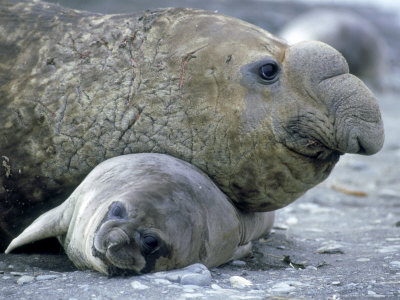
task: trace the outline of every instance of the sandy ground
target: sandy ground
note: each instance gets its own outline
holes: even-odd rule
[[[383,150],[372,157],[345,155],[326,181],[308,192],[293,204],[279,211],[273,232],[255,243],[252,256],[211,270],[211,281],[204,286],[178,284],[170,280],[144,276],[108,278],[95,272],[76,270],[65,255],[26,254],[0,255],[0,299],[223,299],[311,299],[362,299],[383,297],[389,299],[398,299],[400,294],[400,140],[398,131],[400,111],[398,64],[395,60],[399,30],[399,17],[390,12],[392,19],[385,22],[389,13],[380,12],[375,19],[389,39],[393,60],[390,70],[383,78],[384,86],[377,94],[381,107],[385,126],[386,140]],[[250,5],[238,5],[239,1],[232,1],[236,6],[229,6],[226,1],[215,1],[212,5],[220,5],[226,14],[248,16],[260,25],[266,24],[258,10],[253,10],[256,4],[273,1],[249,1]],[[297,8],[304,9],[304,4],[283,4],[277,5],[276,21],[270,23],[277,26]],[[242,285],[232,284],[232,276],[241,276]],[[376,10],[362,7],[357,9],[370,14]],[[186,3],[200,3],[195,1],[182,1],[183,6],[195,6]],[[119,9],[126,9],[126,1],[121,1]],[[104,1],[98,1],[99,12]],[[156,1],[152,5],[161,3]]]

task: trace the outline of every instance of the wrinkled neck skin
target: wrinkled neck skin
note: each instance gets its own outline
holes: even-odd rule
[[[106,264],[100,259],[94,256],[93,255],[93,243],[95,235],[95,230],[101,222],[108,210],[109,203],[109,199],[105,197],[100,197],[95,192],[75,191],[75,193],[85,193],[84,195],[80,194],[80,197],[84,197],[85,201],[77,202],[68,230],[65,236],[61,237],[60,241],[63,245],[65,251],[69,258],[78,269],[93,269],[104,274],[108,274],[108,270]],[[93,197],[95,197],[96,201],[93,201]]]
[[[274,222],[275,216],[275,212],[253,213],[243,213],[238,211],[239,218],[241,226],[240,229],[240,245],[245,245],[250,242],[258,239],[264,235],[267,234],[271,231]]]

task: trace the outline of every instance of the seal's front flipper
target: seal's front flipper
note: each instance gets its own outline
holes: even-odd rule
[[[232,259],[230,260],[235,260],[240,259],[247,256],[251,253],[252,247],[252,243],[250,242],[244,245],[239,246],[233,255]]]
[[[59,206],[45,213],[39,217],[29,226],[17,237],[13,240],[5,251],[6,254],[10,253],[14,249],[26,244],[50,237],[54,237],[62,235],[67,232],[74,209],[74,205],[73,196],[72,196]]]

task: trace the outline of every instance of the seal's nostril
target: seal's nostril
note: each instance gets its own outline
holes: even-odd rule
[[[104,248],[108,249],[112,248],[116,249],[119,247],[130,243],[130,239],[127,233],[123,230],[121,228],[115,227],[110,231],[105,239],[103,244]]]
[[[368,152],[364,147],[361,141],[360,142],[360,138],[357,138],[357,142],[358,142],[359,149],[357,153],[363,155],[367,154]]]

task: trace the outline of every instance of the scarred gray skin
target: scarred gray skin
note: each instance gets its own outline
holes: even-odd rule
[[[53,5],[37,2],[33,4],[19,4],[9,7],[2,5],[0,21],[0,55],[8,59],[1,59],[0,70],[2,84],[0,88],[0,154],[2,158],[0,199],[3,222],[0,226],[7,237],[13,236],[24,226],[14,220],[28,220],[34,212],[23,209],[37,203],[50,203],[73,189],[94,166],[110,157],[131,153],[153,152],[166,153],[189,162],[203,170],[238,207],[246,211],[271,211],[287,205],[327,177],[342,153],[375,154],[382,146],[384,138],[382,121],[375,97],[359,79],[349,74],[347,63],[337,51],[323,43],[307,42],[289,46],[264,30],[243,21],[209,12],[191,9],[168,9],[137,15],[99,15],[66,9]],[[272,61],[280,67],[273,81],[262,80],[259,73],[260,66]]]
[[[107,275],[115,275],[123,273],[139,274],[185,267],[194,263],[201,263],[209,267],[218,266],[232,259],[247,255],[251,249],[251,241],[257,239],[270,231],[274,220],[274,212],[254,213],[241,213],[207,176],[197,168],[188,163],[164,154],[151,154],[132,154],[115,157],[105,161],[94,168],[65,202],[41,216],[12,241],[5,253],[28,243],[52,236],[58,237],[67,255],[78,268],[96,270]]]

